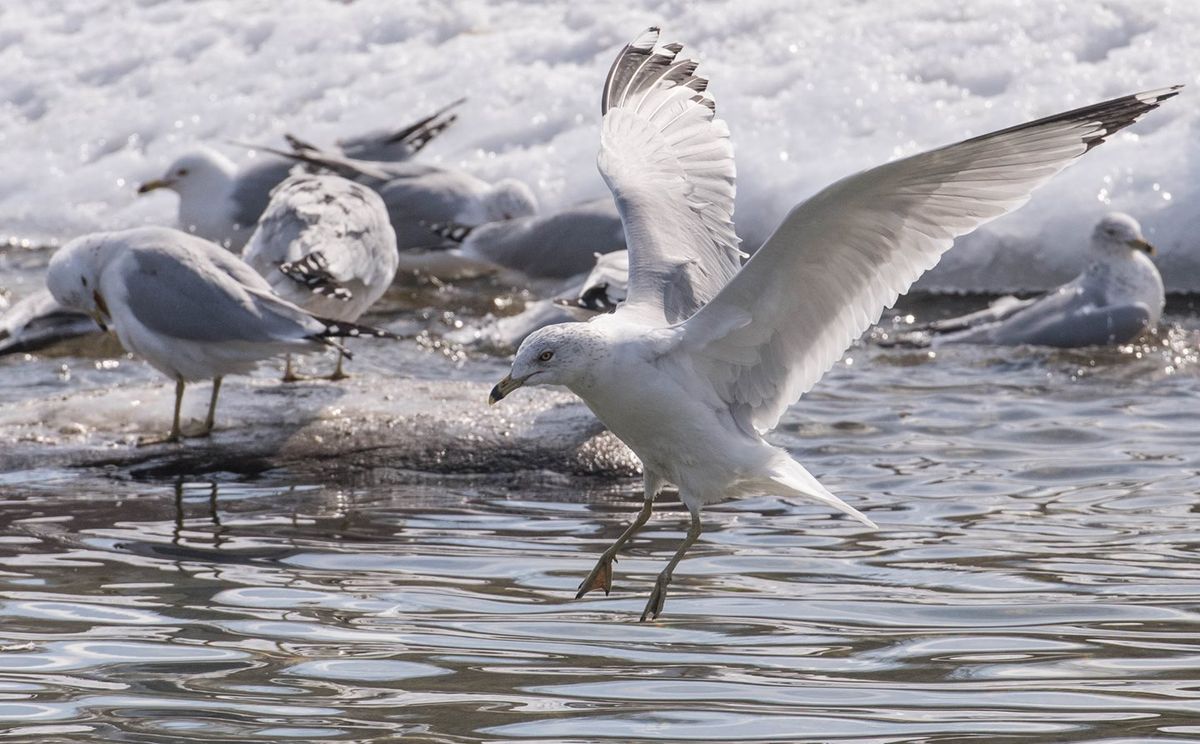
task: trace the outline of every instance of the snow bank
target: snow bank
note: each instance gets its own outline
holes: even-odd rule
[[[247,140],[274,143],[288,130],[322,142],[373,128],[402,124],[461,95],[469,97],[458,125],[424,155],[489,177],[518,176],[530,182],[548,209],[606,193],[594,166],[602,79],[616,49],[647,25],[660,24],[701,58],[722,114],[731,125],[739,166],[738,224],[747,244],[759,243],[794,203],[840,176],[888,159],[1101,99],[1179,82],[1193,87],[1042,189],[1028,206],[966,240],[926,279],[925,288],[972,290],[1030,289],[1056,282],[1076,271],[1092,222],[1110,208],[1134,213],[1161,250],[1160,264],[1172,290],[1200,290],[1200,44],[1200,4],[1111,0],[1103,3],[876,1],[838,4],[790,0],[660,3],[643,0],[586,4],[467,0],[451,3],[360,0],[346,4],[315,0],[282,4],[265,0],[155,1],[47,0],[0,5],[0,200],[0,233],[57,242],[91,230],[174,220],[175,196],[162,191],[138,200],[133,189],[193,143]],[[252,156],[243,149],[222,146],[239,161]]]

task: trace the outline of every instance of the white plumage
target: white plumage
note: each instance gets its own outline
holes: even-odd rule
[[[935,334],[931,341],[933,346],[964,343],[1006,345],[1030,344],[1064,348],[1125,343],[1158,324],[1165,306],[1165,294],[1162,278],[1149,256],[1154,250],[1146,241],[1136,220],[1126,214],[1114,213],[1101,218],[1092,233],[1089,262],[1080,274],[1069,282],[1039,297],[1022,300],[1002,298],[983,311],[931,324],[927,330]]]
[[[275,293],[311,313],[327,319],[354,322],[384,294],[393,281],[399,262],[394,232],[381,198],[371,189],[335,175],[297,175],[288,178],[273,191],[270,202],[243,253],[244,260],[268,282]],[[333,378],[342,378],[342,351]],[[290,363],[285,378],[292,380]]]
[[[667,482],[675,484],[692,517],[687,538],[659,576],[642,618],[658,616],[675,567],[701,532],[700,507],[726,498],[760,493],[805,497],[833,506],[873,527],[869,519],[827,491],[785,451],[762,439],[789,406],[812,387],[853,341],[963,234],[1025,202],[1033,189],[1095,145],[1175,94],[1174,88],[1139,94],[1039,120],[904,159],[843,179],[794,208],[776,232],[738,272],[732,226],[733,168],[726,127],[716,120],[692,62],[677,61],[678,45],[659,45],[654,28],[621,51],[605,86],[600,169],[613,191],[625,225],[630,261],[629,296],[616,312],[587,322],[551,326],[531,334],[518,350],[511,373],[492,390],[495,401],[524,384],[562,384],[574,391],[643,462],[646,499],[635,523],[602,556],[578,593],[611,586],[611,563],[618,550],[649,518],[654,497]]]

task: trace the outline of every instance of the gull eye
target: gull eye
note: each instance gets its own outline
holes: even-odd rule
[[[82,286],[87,287],[88,283],[86,277],[81,277],[81,280]]]
[[[545,350],[538,356],[538,360],[542,362],[546,362],[553,358],[554,352],[550,350]]]
[[[176,171],[176,175],[179,177],[183,177],[187,176],[189,172],[187,168],[181,168]]]

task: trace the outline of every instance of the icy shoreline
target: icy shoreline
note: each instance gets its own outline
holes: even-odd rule
[[[487,385],[470,382],[404,381],[362,375],[337,384],[317,382],[283,386],[273,381],[238,377],[223,389],[217,429],[211,439],[138,447],[138,437],[162,435],[169,422],[171,387],[155,382],[76,390],[50,398],[30,400],[0,408],[0,474],[49,468],[106,469],[133,475],[218,472],[257,472],[280,468],[300,473],[313,473],[333,482],[370,472],[416,470],[427,473],[490,474],[545,469],[568,475],[604,474],[635,475],[639,469],[631,453],[604,429],[578,400],[560,391],[505,402],[504,407],[486,408]],[[185,399],[185,414],[197,414],[207,397],[207,385],[196,384]]]

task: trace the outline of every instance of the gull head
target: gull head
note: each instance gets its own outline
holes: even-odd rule
[[[594,364],[602,352],[603,346],[594,325],[574,322],[544,327],[528,336],[517,351],[509,374],[493,387],[489,396],[489,405],[494,404],[518,388],[528,385],[563,385],[573,389],[594,371]]]
[[[107,259],[107,243],[105,234],[101,233],[81,237],[71,241],[58,250],[50,260],[46,280],[47,287],[54,299],[62,306],[83,312],[91,316],[103,330],[107,330],[111,320],[109,308],[100,290],[99,283],[100,274]]]
[[[236,166],[227,158],[212,150],[200,149],[181,156],[172,163],[162,177],[144,183],[139,186],[137,193],[144,194],[161,189],[169,189],[179,194],[181,198],[186,199],[191,195],[199,196],[203,194],[224,194],[236,171]]]
[[[499,221],[534,215],[538,210],[538,202],[531,188],[525,183],[515,179],[503,179],[495,183],[484,199],[485,221]]]
[[[1092,234],[1092,243],[1094,251],[1104,256],[1127,258],[1134,252],[1141,252],[1151,256],[1155,254],[1155,248],[1145,240],[1138,222],[1132,217],[1124,213],[1114,212],[1104,216],[1097,224]]]

